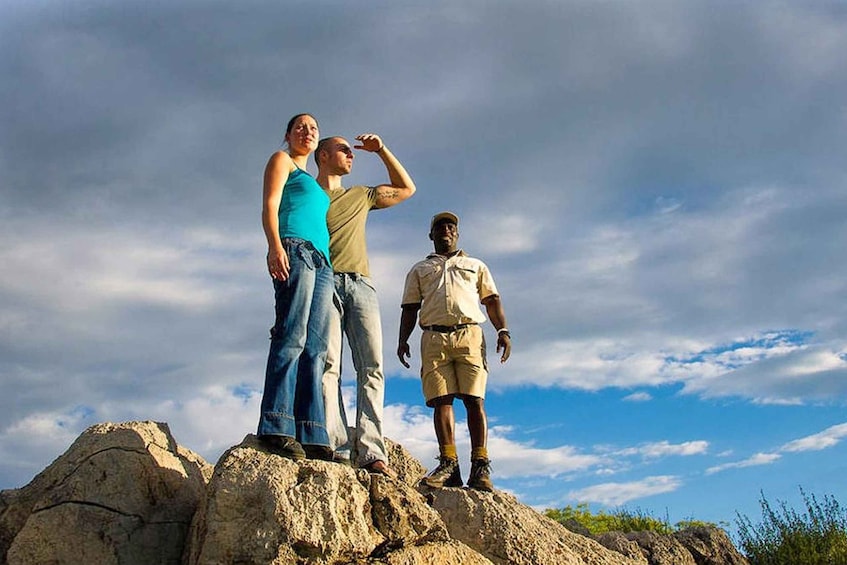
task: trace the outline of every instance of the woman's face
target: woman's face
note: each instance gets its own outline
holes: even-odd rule
[[[316,149],[319,139],[319,129],[316,121],[312,116],[306,115],[298,117],[292,125],[291,129],[286,135],[285,139],[292,152],[296,154],[310,154]]]

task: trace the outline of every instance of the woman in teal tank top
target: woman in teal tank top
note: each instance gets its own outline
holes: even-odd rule
[[[326,341],[333,290],[333,272],[329,260],[329,236],[326,223],[329,197],[306,170],[309,155],[317,148],[319,133],[315,117],[300,113],[289,121],[285,134],[288,150],[277,151],[270,157],[264,173],[262,222],[268,245],[267,265],[275,290],[275,322],[272,332],[257,436],[270,452],[292,459],[316,458],[331,459],[332,454],[326,429],[321,382],[326,359]]]

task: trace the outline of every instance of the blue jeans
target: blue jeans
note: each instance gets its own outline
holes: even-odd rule
[[[327,424],[332,447],[340,453],[353,451],[358,465],[366,465],[377,460],[388,462],[382,431],[382,424],[384,401],[384,376],[382,366],[382,333],[379,306],[375,290],[369,278],[355,273],[336,273],[334,277],[336,294],[339,308],[334,311],[330,329],[326,371],[323,378],[323,389],[326,408]],[[340,390],[341,384],[342,332],[347,336],[357,377],[357,397],[356,432],[354,437],[348,438],[346,416]]]
[[[307,241],[295,238],[285,238],[282,242],[289,259],[290,271],[288,279],[284,281],[274,280],[276,320],[272,331],[258,431],[258,435],[276,435],[292,437],[302,444],[329,446],[321,384],[326,361],[327,339],[333,296],[332,270],[326,259]]]

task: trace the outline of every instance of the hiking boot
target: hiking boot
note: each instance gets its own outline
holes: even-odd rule
[[[327,446],[306,444],[303,448],[305,455],[308,459],[322,460],[327,461],[332,461],[334,453],[333,449]]]
[[[491,469],[490,468],[490,460],[485,458],[473,459],[468,483],[468,487],[472,489],[489,492],[494,490],[493,484],[490,478]]]
[[[260,435],[258,438],[268,451],[282,457],[294,460],[302,460],[306,458],[305,452],[302,446],[293,438],[287,436],[267,435]]]
[[[432,488],[451,487],[462,487],[462,482],[458,460],[453,458],[442,456],[438,458],[440,462],[438,466],[425,477],[422,479],[422,483]]]

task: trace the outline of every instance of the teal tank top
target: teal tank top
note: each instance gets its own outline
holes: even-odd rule
[[[297,167],[289,176],[284,186],[279,211],[279,229],[281,238],[291,237],[306,240],[312,243],[316,249],[322,253],[328,262],[330,261],[329,244],[329,234],[326,221],[326,216],[330,201],[329,197],[313,177],[303,170]]]

